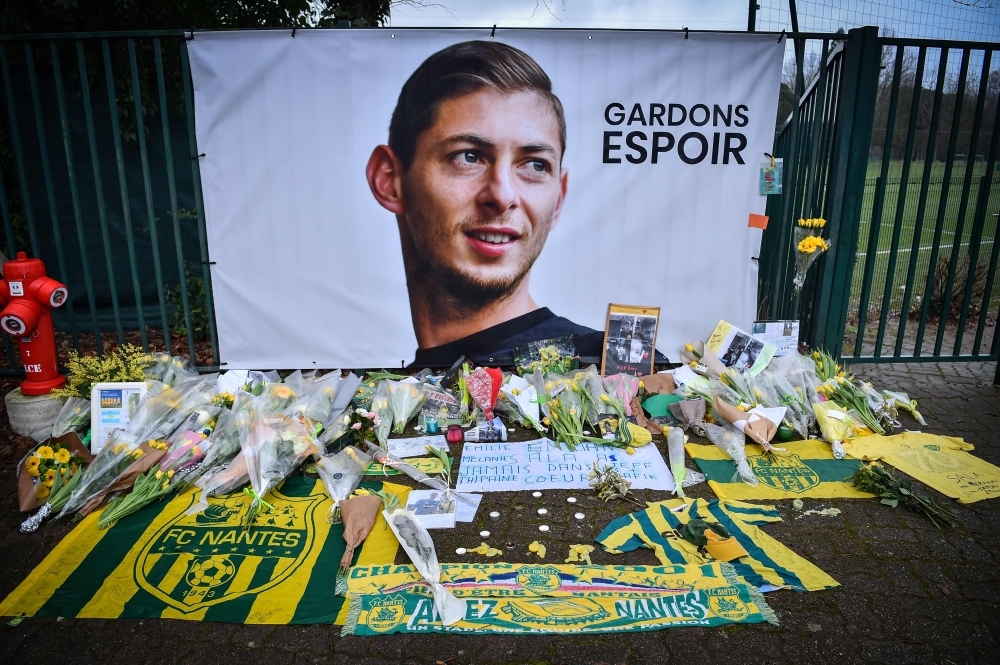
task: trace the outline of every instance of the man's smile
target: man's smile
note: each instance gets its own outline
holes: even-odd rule
[[[488,258],[498,258],[503,256],[510,250],[520,238],[520,233],[509,227],[492,227],[488,226],[463,231],[470,245],[479,255]]]

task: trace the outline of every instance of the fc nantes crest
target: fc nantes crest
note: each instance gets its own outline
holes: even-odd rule
[[[819,485],[820,481],[819,475],[801,460],[800,456],[796,455],[774,456],[770,459],[763,456],[749,456],[748,460],[754,473],[761,482],[775,489],[795,493],[801,493]]]
[[[307,553],[311,550],[316,531],[317,507],[328,498],[323,494],[291,497],[274,491],[276,510],[270,513],[261,513],[255,525],[248,531],[243,530],[242,517],[251,498],[241,494],[223,499],[210,499],[210,507],[203,512],[189,516],[183,513],[163,526],[146,544],[135,563],[135,579],[140,587],[182,613],[194,612],[245,595],[256,595],[279,584],[294,574],[302,565]]]

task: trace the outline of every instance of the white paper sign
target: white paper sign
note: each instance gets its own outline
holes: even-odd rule
[[[398,439],[389,439],[387,443],[389,455],[399,459],[411,457],[425,456],[429,454],[425,447],[430,446],[448,451],[449,445],[444,436],[438,435],[427,436]]]
[[[654,489],[668,491],[674,490],[674,480],[658,449],[651,444],[638,448],[632,456],[620,448],[589,443],[580,444],[575,451],[557,448],[547,438],[523,443],[465,443],[456,488],[460,491],[514,491],[552,489],[589,489],[588,475],[595,461],[600,467],[611,466],[632,484],[632,489]]]

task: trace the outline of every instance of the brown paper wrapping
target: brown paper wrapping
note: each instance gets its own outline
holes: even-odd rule
[[[93,497],[77,511],[80,517],[84,517],[100,506],[108,495],[117,492],[131,488],[136,480],[137,476],[147,471],[159,462],[166,452],[149,447],[147,443],[143,443],[138,447],[145,452],[144,456],[134,462],[105,490]]]
[[[342,568],[349,568],[352,564],[354,551],[368,535],[373,527],[382,509],[382,502],[381,497],[374,495],[352,497],[339,503],[344,526],[344,537],[346,544],[346,548],[340,564]]]

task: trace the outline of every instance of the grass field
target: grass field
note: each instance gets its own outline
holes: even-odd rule
[[[868,311],[864,339],[879,326],[879,315],[886,316],[890,328],[906,320],[901,311],[906,290],[907,275],[913,263],[914,282],[908,310],[919,311],[927,285],[936,231],[940,222],[940,234],[937,257],[950,257],[957,243],[959,261],[969,254],[972,229],[981,185],[986,169],[982,162],[973,166],[967,207],[961,221],[959,217],[967,165],[963,162],[954,164],[947,193],[946,205],[939,219],[944,181],[944,163],[934,163],[929,178],[922,220],[918,219],[924,163],[913,163],[904,186],[901,161],[891,162],[888,174],[876,248],[872,256],[867,255],[874,214],[874,203],[882,160],[870,160],[866,181],[859,239],[848,316],[849,325],[853,323],[852,337],[857,331],[863,279],[868,262],[874,262]],[[988,265],[997,237],[997,214],[1000,209],[1000,171],[995,171],[992,175],[984,225],[978,252],[978,262]],[[1000,285],[994,280],[988,313],[995,314],[1000,304]],[[936,334],[936,323],[924,335],[932,341]],[[891,282],[886,290],[886,278],[894,256]],[[908,331],[917,329],[918,321],[907,322]],[[923,354],[932,351],[934,346],[925,341]],[[918,221],[922,224],[919,237],[914,237]],[[898,242],[893,246],[892,239],[898,228]],[[951,297],[961,300],[963,293],[959,291]],[[951,349],[942,347],[942,353],[950,353]]]

